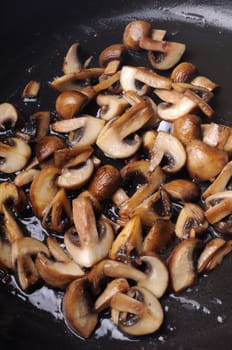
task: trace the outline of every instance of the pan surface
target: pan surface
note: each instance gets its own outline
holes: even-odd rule
[[[183,59],[194,63],[200,72],[219,84],[220,88],[216,95],[214,106],[217,118],[232,122],[232,100],[231,96],[232,58],[231,42],[232,38],[232,3],[228,1],[152,1],[148,0],[128,2],[120,0],[110,2],[105,0],[95,1],[86,0],[82,3],[76,1],[56,2],[31,2],[23,1],[2,5],[0,29],[1,47],[0,64],[0,102],[7,101],[13,102],[27,115],[38,110],[53,109],[54,93],[46,83],[60,74],[64,55],[71,44],[77,40],[92,55],[96,57],[107,45],[121,41],[124,26],[133,19],[145,19],[152,23],[153,27],[166,29],[173,40],[186,43],[188,49]],[[28,295],[21,292],[12,283],[0,282],[0,349],[8,349],[69,349],[122,349],[141,349],[231,349],[232,333],[232,297],[231,293],[232,279],[231,269],[232,257],[230,254],[220,266],[208,275],[201,276],[193,287],[177,295],[170,293],[161,300],[165,311],[165,321],[161,329],[155,334],[137,339],[129,339],[115,329],[107,319],[103,320],[101,326],[91,339],[84,341],[73,334],[65,325],[60,312],[60,294],[55,296],[51,289],[43,288],[39,294],[35,292]],[[21,91],[29,79],[39,80],[42,84],[41,95],[36,103],[25,103],[21,98]],[[138,59],[136,55],[130,58],[137,64]]]

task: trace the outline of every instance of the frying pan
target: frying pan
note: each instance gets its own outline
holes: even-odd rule
[[[96,57],[104,47],[113,43],[120,42],[124,26],[133,19],[144,19],[150,21],[154,27],[167,29],[171,39],[186,43],[188,49],[183,60],[189,60],[197,66],[199,71],[218,83],[220,87],[213,106],[218,120],[232,121],[232,100],[231,96],[232,58],[232,3],[228,1],[170,1],[140,0],[130,1],[121,0],[45,1],[33,1],[22,0],[13,2],[5,1],[1,6],[0,36],[1,40],[0,71],[0,102],[7,101],[13,102],[27,115],[38,110],[54,109],[53,102],[54,92],[47,86],[47,81],[60,74],[64,55],[71,44],[79,40],[89,53]],[[0,282],[0,349],[65,349],[69,350],[78,349],[119,349],[123,350],[152,349],[231,349],[232,335],[232,296],[231,292],[232,280],[231,268],[232,257],[230,254],[220,266],[208,275],[201,276],[193,287],[177,295],[170,293],[161,300],[165,311],[165,321],[158,333],[137,339],[130,339],[120,333],[106,320],[102,322],[100,330],[85,342],[72,333],[60,318],[60,299],[55,299],[51,291],[45,290],[38,299],[35,294],[25,295],[9,283]],[[41,80],[42,86],[39,102],[26,104],[22,102],[21,91],[29,79]],[[131,58],[136,64],[138,59],[136,55]]]

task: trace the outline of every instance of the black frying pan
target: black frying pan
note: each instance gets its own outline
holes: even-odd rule
[[[217,94],[214,106],[217,118],[232,121],[231,79],[232,75],[232,21],[232,3],[228,1],[161,1],[147,0],[130,2],[123,0],[112,1],[101,0],[33,2],[25,0],[13,3],[8,2],[1,5],[0,33],[1,37],[0,72],[0,102],[9,101],[16,103],[26,115],[40,108],[44,110],[54,108],[52,104],[54,92],[46,85],[46,81],[60,74],[64,56],[70,44],[78,40],[92,54],[96,57],[104,47],[112,43],[121,41],[124,25],[134,19],[145,19],[153,23],[153,27],[168,29],[170,38],[187,43],[187,51],[183,59],[193,62],[198,67],[199,71],[217,81],[221,87]],[[51,295],[43,297],[47,300],[45,307],[43,298],[39,300],[31,296],[26,296],[1,281],[0,286],[0,348],[5,349],[65,349],[69,350],[76,349],[180,349],[231,349],[232,307],[231,295],[232,277],[231,273],[232,255],[225,259],[222,265],[205,277],[200,277],[196,284],[188,290],[178,295],[168,295],[161,300],[165,310],[165,322],[161,329],[155,334],[135,340],[130,340],[113,330],[107,322],[101,326],[101,335],[98,331],[90,340],[83,341],[69,331],[62,320],[59,320],[59,306],[54,306]],[[22,89],[29,79],[41,80],[43,88],[38,104],[23,104],[20,97]]]

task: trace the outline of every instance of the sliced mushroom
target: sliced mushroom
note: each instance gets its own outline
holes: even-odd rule
[[[150,169],[152,171],[160,164],[164,156],[168,157],[169,163],[161,168],[166,172],[171,173],[175,173],[179,171],[185,164],[186,160],[186,153],[184,148],[181,142],[177,138],[172,135],[168,133],[163,131],[159,131],[153,146],[151,150],[151,154]]]
[[[117,278],[108,283],[106,287],[102,293],[100,295],[95,302],[94,307],[94,308],[98,313],[103,310],[109,307],[112,299],[115,294],[118,293],[122,293],[128,290],[130,286],[129,285],[126,279],[121,278]]]
[[[129,135],[133,134],[144,126],[149,120],[153,116],[153,111],[151,107],[144,101],[133,106],[126,111],[123,115],[108,122],[103,128],[98,136],[96,143],[99,148],[107,155],[114,158],[126,158],[132,156],[139,148],[141,144],[141,139],[138,134],[134,134],[133,139],[129,139]]]
[[[22,187],[31,183],[34,179],[39,173],[40,170],[31,168],[32,169],[27,169],[23,171],[16,176],[14,180],[15,185]]]
[[[29,160],[31,155],[31,148],[26,142],[19,138],[13,137],[7,139],[5,143],[1,142],[0,143],[0,160],[1,158],[0,167],[0,171],[4,172],[5,173],[13,173],[22,169],[25,167]]]
[[[202,124],[201,127],[202,133],[203,139],[202,137],[203,142],[204,142],[210,146],[218,148],[224,150],[224,148],[230,135],[230,127],[224,125],[218,124],[212,122],[208,124]]]
[[[164,317],[162,308],[157,298],[149,291],[144,288],[135,286],[130,288],[126,294],[120,293],[115,294],[112,299],[110,304],[112,309],[111,315],[114,323],[124,332],[128,334],[136,336],[141,335],[149,334],[157,331],[160,327],[163,321],[163,317]]]
[[[185,93],[184,93],[187,98],[188,98],[196,104],[207,117],[211,118],[214,114],[215,113],[211,106],[202,98],[196,93],[192,90],[190,89],[186,89]]]
[[[88,102],[88,98],[86,95],[79,91],[62,91],[56,100],[56,110],[60,117],[64,119],[71,119],[81,111],[87,103]]]
[[[119,233],[112,245],[109,255],[110,259],[115,259],[127,263],[129,263],[133,258],[132,254],[140,255],[142,246],[142,224],[141,220],[139,216],[135,216],[129,220],[125,226]]]
[[[175,232],[177,237],[184,239],[189,238],[194,238],[198,235],[204,232],[205,232],[208,227],[208,223],[205,217],[205,216],[204,212],[202,208],[196,204],[190,203],[185,203],[184,207],[181,210],[178,216],[176,223]]]
[[[63,65],[63,71],[65,75],[78,72],[82,69],[82,64],[78,56],[79,42],[72,44],[68,50],[68,51],[65,57]]]
[[[193,64],[189,62],[182,62],[176,66],[173,70],[171,74],[171,80],[174,82],[179,82],[183,83],[190,82],[192,83],[192,81],[196,74],[197,70],[196,66]]]
[[[177,200],[183,202],[187,202],[191,201],[193,202],[200,198],[200,188],[197,183],[184,179],[176,179],[171,181],[164,184],[163,187],[168,193],[170,195],[172,199]]]
[[[214,82],[208,78],[204,76],[196,76],[191,82],[191,84],[205,88],[206,88],[210,91],[212,91],[219,86],[218,85],[218,84]]]
[[[187,160],[186,167],[191,177],[198,180],[202,181],[206,181],[212,179],[218,175],[228,161],[228,157],[227,153],[214,147],[209,146],[200,140],[193,140],[186,145]]]
[[[32,257],[37,255],[40,252],[42,252],[48,256],[49,256],[49,251],[45,244],[38,240],[34,238],[28,237],[24,237],[18,239],[12,243],[12,265],[17,269],[17,273],[20,285],[22,289],[26,290],[30,288],[36,284],[39,279],[39,275]]]
[[[225,218],[232,213],[232,191],[228,189],[228,191],[219,192],[211,195],[206,198],[205,202],[206,208],[205,215],[210,224],[214,224],[219,222],[223,219]]]
[[[138,67],[126,66],[126,65],[122,67],[120,77],[120,82],[122,87],[125,92],[130,90],[135,91],[139,94],[137,95],[143,95],[147,93],[147,86],[154,87],[152,88],[167,89],[171,89],[171,81],[169,78],[161,76],[154,72],[142,67]],[[138,81],[141,83],[146,84],[142,86],[143,87],[138,88],[138,84],[136,84],[136,81]]]
[[[122,114],[128,106],[128,102],[122,96],[118,95],[103,94],[99,94],[96,99],[97,104],[101,107],[99,113],[100,118],[105,120],[107,121],[112,119]]]
[[[47,135],[49,136],[45,136],[39,140],[37,141],[35,149],[36,157],[38,160],[40,162],[45,161],[44,160],[49,158],[53,155],[56,150],[62,149],[66,147],[64,140],[63,141],[60,137],[53,135]]]
[[[11,270],[13,267],[11,255],[11,245],[8,241],[3,239],[0,236],[0,267],[4,269]]]
[[[37,142],[39,140],[46,136],[47,133],[49,129],[50,119],[51,113],[48,111],[40,111],[31,115],[30,118],[32,121],[33,123],[35,120],[36,124],[36,132],[33,140]]]
[[[157,252],[166,247],[173,237],[174,235],[174,224],[169,220],[165,220],[160,218],[155,220],[147,235],[145,236],[142,247],[143,254],[146,254],[150,252]]]
[[[141,48],[139,44],[142,37],[148,37],[151,35],[152,31],[151,25],[149,22],[141,20],[136,20],[131,22],[125,27],[123,35],[123,42],[126,47],[132,50],[139,51]]]
[[[68,251],[75,261],[81,266],[90,267],[105,257],[106,257],[111,247],[114,237],[113,229],[106,220],[102,219],[98,221],[99,225],[98,228],[91,200],[87,197],[80,196],[73,200],[73,216],[76,232],[66,231],[64,238],[65,245]]]
[[[198,259],[197,267],[198,273],[200,273],[207,269],[207,266],[214,255],[226,242],[224,239],[217,237],[208,242],[205,246],[203,250]]]
[[[1,129],[5,130],[8,125],[12,128],[15,126],[18,120],[19,116],[18,112],[14,105],[10,103],[5,102],[0,104],[0,129]]]
[[[105,69],[104,74],[114,74],[118,69],[123,59],[125,52],[126,47],[122,44],[112,44],[104,49],[100,54],[98,59],[100,67],[104,67]]]
[[[201,118],[196,115],[192,114],[188,114],[186,115],[181,117],[173,121],[172,128],[171,132],[173,136],[177,137],[184,145],[186,145],[192,140],[197,139],[201,139],[202,135],[201,124]]]
[[[170,275],[171,282],[174,292],[179,292],[185,289],[194,283],[196,278],[196,273],[195,269],[193,256],[195,249],[199,246],[200,242],[198,239],[190,238],[183,241],[176,246],[172,251],[169,257],[168,262],[168,267]]]
[[[232,250],[232,244],[231,240],[229,241],[228,241],[218,249],[212,257],[207,266],[207,270],[210,271],[214,269],[218,265],[221,263],[225,256],[229,254]]]
[[[40,82],[38,82],[34,80],[30,80],[26,85],[24,88],[22,95],[23,98],[30,98],[37,97],[39,93],[40,87]]]
[[[77,279],[70,283],[68,287],[65,292],[63,302],[63,309],[65,320],[70,328],[75,332],[77,332],[81,337],[86,338],[90,337],[94,330],[97,324],[98,320],[98,313],[94,309],[93,303],[91,299],[90,290],[90,284],[87,278],[83,277],[84,278]]]
[[[183,94],[182,95],[182,96],[178,98],[178,102],[172,104],[165,102],[161,102],[158,106],[158,114],[161,119],[168,121],[172,121],[183,116],[192,112],[197,106],[196,102],[195,102],[188,97]]]
[[[96,140],[105,123],[105,120],[98,119],[89,115],[82,115],[82,116],[68,120],[58,121],[52,124],[51,126],[54,131],[62,133],[69,133],[69,141],[72,147],[78,147],[87,146],[95,143]]]

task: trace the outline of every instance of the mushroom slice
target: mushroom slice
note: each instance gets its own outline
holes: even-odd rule
[[[114,241],[111,249],[109,255],[110,259],[115,259],[120,261],[128,263],[132,258],[131,254],[140,254],[142,246],[142,225],[141,220],[139,216],[135,216],[129,220],[125,226],[118,235]]]
[[[105,69],[104,74],[113,74],[116,72],[120,65],[123,59],[124,54],[126,49],[124,45],[120,43],[121,44],[113,44],[105,48],[100,54],[98,59],[100,67],[104,67]]]
[[[19,117],[18,112],[14,105],[6,102],[0,104],[0,129],[1,129],[5,130],[8,125],[13,129],[17,122]]]
[[[11,245],[7,240],[3,240],[0,236],[0,267],[2,267],[4,269],[11,270],[13,267],[11,255]]]
[[[186,83],[192,82],[192,80],[196,74],[197,70],[196,66],[189,62],[182,62],[176,66],[173,70],[171,74],[171,79],[173,82],[177,82]]]
[[[187,159],[186,167],[191,177],[198,180],[203,181],[211,180],[212,179],[219,174],[228,161],[228,154],[224,151],[210,146],[206,144],[200,140],[193,140],[188,143],[186,147]]]
[[[164,184],[163,187],[168,193],[171,197],[172,199],[184,202],[196,201],[200,196],[200,188],[197,183],[184,179],[176,179],[171,181]]]
[[[159,50],[153,50],[156,48],[154,47],[148,47],[148,57],[149,61],[153,68],[160,70],[167,70],[171,68],[177,64],[180,60],[184,53],[186,49],[186,45],[182,43],[164,41],[159,43],[161,44],[162,43],[162,51],[158,49]],[[140,41],[140,46],[142,43],[142,38]],[[154,51],[158,51],[157,54]]]
[[[35,176],[37,176],[38,175],[40,170],[31,168],[32,169],[27,169],[23,171],[16,176],[14,180],[15,185],[22,187],[29,184],[34,180]]]
[[[7,138],[5,143],[1,142],[0,143],[0,160],[1,158],[0,167],[0,171],[4,172],[5,173],[13,173],[22,169],[25,167],[29,160],[31,155],[31,148],[26,142],[19,138],[13,137],[10,138]]]
[[[94,330],[97,324],[98,320],[98,313],[95,311],[90,293],[90,284],[87,278],[83,277],[84,278],[77,279],[70,283],[68,287],[65,292],[63,302],[63,309],[65,320],[70,328],[75,332],[77,332],[81,337],[86,338],[90,337]]]
[[[192,112],[195,107],[197,107],[197,106],[196,102],[195,102],[188,97],[183,94],[182,95],[181,99],[179,96],[179,99],[177,103],[172,104],[165,102],[160,103],[158,106],[158,114],[161,119],[168,121],[172,121],[183,116]]]
[[[223,150],[230,135],[230,127],[223,125],[217,124],[212,122],[208,124],[203,124],[201,125],[202,135],[203,136],[202,140],[207,144],[213,147],[216,147]]]
[[[63,65],[63,70],[64,74],[68,74],[75,73],[79,72],[82,68],[82,65],[78,56],[79,42],[72,44],[68,50],[68,51],[65,57]]]
[[[72,260],[65,262],[55,261],[47,257],[42,253],[38,253],[35,263],[40,276],[46,283],[54,287],[59,288],[64,288],[73,280],[84,275],[84,271]]]
[[[112,228],[106,220],[102,219],[98,221],[98,228],[91,200],[88,197],[80,196],[73,200],[73,216],[76,232],[66,231],[64,238],[65,245],[68,251],[75,261],[81,266],[90,267],[105,257],[108,253],[111,247],[114,237],[114,233]]]
[[[204,232],[205,232],[208,227],[208,223],[205,217],[205,215],[203,209],[199,206],[195,204],[191,203],[185,203],[184,207],[181,210],[178,216],[175,229],[176,236],[183,239],[189,238],[193,238],[198,235]]]
[[[171,87],[171,80],[168,78],[161,76],[154,72],[142,67],[141,68],[129,66],[123,66],[121,70],[120,78],[120,82],[122,87],[125,92],[130,90],[135,91],[139,94],[137,95],[143,95],[147,93],[147,87],[151,86],[149,87],[164,89],[170,89]],[[139,81],[141,83],[146,84],[141,87],[139,89],[135,81]]]
[[[39,93],[40,87],[40,83],[34,80],[30,80],[26,85],[23,91],[22,96],[24,98],[28,98],[37,97]]]
[[[207,266],[216,252],[222,247],[223,247],[226,242],[224,239],[220,238],[217,237],[209,241],[204,248],[198,259],[197,267],[198,273],[200,273],[207,269]]]
[[[82,115],[79,117],[66,120],[58,121],[51,125],[52,129],[56,132],[63,133],[69,133],[69,141],[72,147],[77,147],[88,146],[95,143],[96,140],[105,123],[105,120],[98,119],[89,115]]]
[[[171,134],[176,137],[185,145],[187,145],[191,140],[196,139],[201,139],[202,137],[202,130],[201,125],[202,121],[201,118],[194,114],[187,114],[173,121],[172,127],[171,130]]]
[[[112,309],[111,315],[114,323],[124,332],[131,335],[137,336],[149,334],[157,331],[160,327],[163,321],[163,311],[161,305],[156,297],[149,291],[144,288],[135,286],[130,288],[126,294],[120,293],[115,294],[112,299],[110,304]]]
[[[224,167],[220,173],[217,177],[205,191],[203,192],[202,197],[205,199],[210,196],[219,192],[223,192],[226,190],[226,186],[227,186],[232,176],[232,161],[229,161]]]
[[[168,103],[169,104],[176,104],[180,103],[183,97],[183,93],[177,91],[173,89],[169,90],[163,89],[155,89],[153,92],[164,102]]]
[[[44,211],[50,204],[58,192],[58,188],[56,184],[56,180],[60,172],[59,169],[53,166],[44,167],[34,179],[31,185],[30,190],[30,200],[34,214],[39,217],[43,217]]]
[[[129,105],[127,101],[122,96],[118,95],[103,94],[99,94],[96,99],[97,104],[101,107],[99,113],[100,118],[104,120],[108,121],[122,114],[128,106]]]
[[[217,250],[210,260],[206,268],[208,270],[206,271],[210,271],[213,270],[216,266],[220,264],[226,255],[230,253],[232,250],[232,240],[228,241]]]
[[[210,224],[214,224],[217,223],[232,213],[232,191],[227,191],[219,192],[209,196],[206,198],[205,203],[206,207],[205,216]]]
[[[49,129],[50,119],[51,113],[48,111],[40,111],[31,115],[30,118],[32,121],[33,123],[35,120],[36,124],[36,132],[34,137],[34,141],[37,141],[45,137]]]
[[[211,118],[214,114],[215,113],[211,106],[202,98],[193,91],[190,89],[186,89],[186,90],[184,93],[185,96],[197,104],[197,105],[201,110],[207,117]]]
[[[208,89],[210,91],[212,91],[218,87],[218,84],[212,81],[208,78],[204,76],[196,76],[191,82],[192,85],[194,85],[202,87]]]
[[[166,220],[159,218],[154,221],[154,222],[148,233],[144,239],[142,248],[143,254],[146,254],[150,252],[157,252],[162,249],[165,248],[172,238],[173,238],[174,234],[174,225],[170,220]]]
[[[186,160],[186,153],[183,145],[177,138],[172,135],[168,133],[163,131],[159,131],[154,143],[153,148],[152,146],[151,152],[150,171],[153,171],[161,162],[164,156],[168,157],[169,163],[161,168],[166,172],[171,173],[175,173],[182,169],[185,164]]]
[[[103,128],[97,138],[96,143],[97,145],[104,153],[113,158],[126,158],[132,156],[139,148],[142,142],[140,137],[136,133],[132,139],[127,138],[132,134],[133,134],[144,126],[150,119],[153,115],[153,111],[151,107],[144,101],[135,105],[130,108],[122,115],[118,118],[109,121]]]
[[[170,275],[171,282],[174,292],[179,292],[185,289],[194,283],[196,278],[196,274],[195,269],[193,255],[195,250],[200,244],[200,240],[194,238],[190,238],[183,241],[176,246],[172,251],[169,257],[168,262],[168,267]]]
[[[54,152],[59,149],[65,148],[66,147],[65,143],[60,137],[53,135],[47,135],[49,136],[45,136],[39,140],[38,141],[35,148],[36,156],[36,157],[40,163],[41,162],[50,157],[53,156]]]
[[[20,285],[24,291],[34,286],[39,280],[39,275],[34,262],[31,256],[36,256],[40,251],[49,256],[49,252],[45,244],[38,240],[34,238],[28,237],[24,237],[18,239],[12,243],[12,265],[17,269],[17,273]]]
[[[94,308],[98,313],[106,308],[108,308],[110,305],[111,300],[113,296],[117,293],[122,293],[128,290],[130,286],[129,285],[126,279],[121,278],[117,278],[108,283],[104,291],[100,295],[95,302],[94,307]]]

